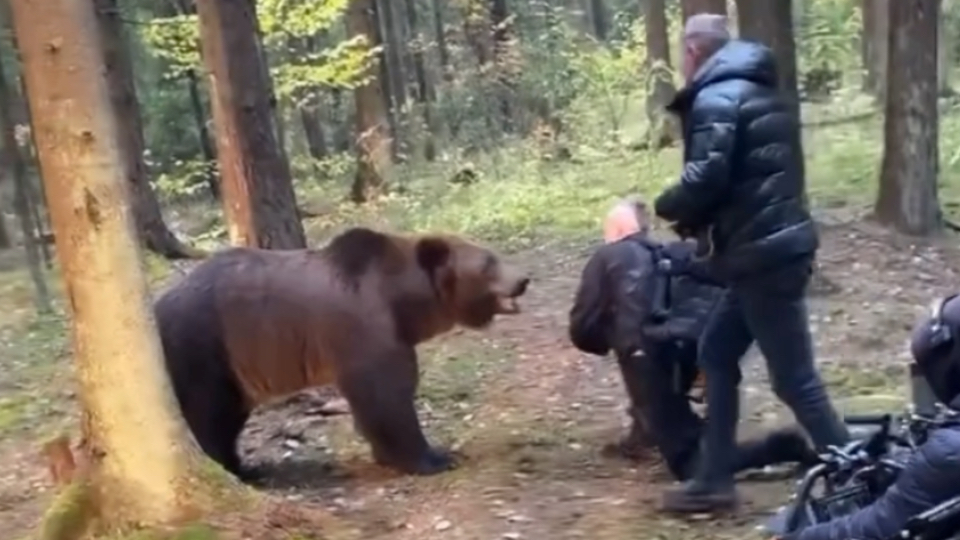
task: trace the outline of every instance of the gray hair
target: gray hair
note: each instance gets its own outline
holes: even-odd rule
[[[693,41],[710,52],[714,52],[731,40],[727,16],[713,13],[699,13],[689,17],[684,27],[683,40],[688,41]]]

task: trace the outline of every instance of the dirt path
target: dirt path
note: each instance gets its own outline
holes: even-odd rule
[[[600,456],[600,447],[618,437],[626,426],[625,397],[614,360],[583,356],[569,346],[566,336],[567,312],[579,274],[591,245],[553,245],[518,255],[535,277],[522,314],[499,323],[488,333],[461,333],[427,347],[421,412],[431,438],[452,446],[465,456],[460,469],[429,478],[397,477],[370,465],[365,448],[353,434],[349,416],[326,416],[323,398],[304,397],[265,411],[253,421],[245,441],[250,459],[279,463],[272,491],[290,499],[320,502],[359,532],[356,538],[409,540],[578,539],[622,540],[637,538],[749,538],[754,525],[785,496],[784,484],[745,483],[742,490],[748,504],[736,518],[721,522],[678,521],[660,517],[654,512],[659,494],[669,482],[655,464],[639,468]],[[956,286],[959,256],[954,248],[918,247],[863,222],[825,224],[821,257],[824,273],[834,285],[834,295],[812,298],[812,325],[817,338],[819,363],[841,405],[848,396],[898,393],[902,381],[904,341],[911,325],[930,300]],[[22,464],[0,475],[0,521],[14,523],[15,534],[34,521],[45,499],[42,471],[28,451],[20,450],[13,462]],[[783,408],[771,399],[762,363],[753,359],[746,362],[745,415],[754,425],[783,423]]]

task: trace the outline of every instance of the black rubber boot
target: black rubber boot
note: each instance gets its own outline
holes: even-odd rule
[[[663,512],[679,514],[703,514],[716,513],[734,510],[739,504],[739,497],[734,485],[712,486],[694,480],[686,483],[678,488],[669,490],[664,493],[661,508]]]

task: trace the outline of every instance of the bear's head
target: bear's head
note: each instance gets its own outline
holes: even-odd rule
[[[418,239],[415,245],[417,262],[428,275],[438,295],[443,308],[452,315],[456,323],[469,328],[480,329],[489,325],[496,315],[519,313],[517,299],[525,293],[530,280],[526,273],[502,260],[500,256],[491,250],[462,238],[451,236],[426,236]]]

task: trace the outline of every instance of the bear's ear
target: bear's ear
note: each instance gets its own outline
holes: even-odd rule
[[[444,239],[437,237],[427,237],[419,240],[415,247],[417,261],[420,266],[429,273],[433,274],[438,268],[447,264],[451,254],[451,249],[449,243]]]

